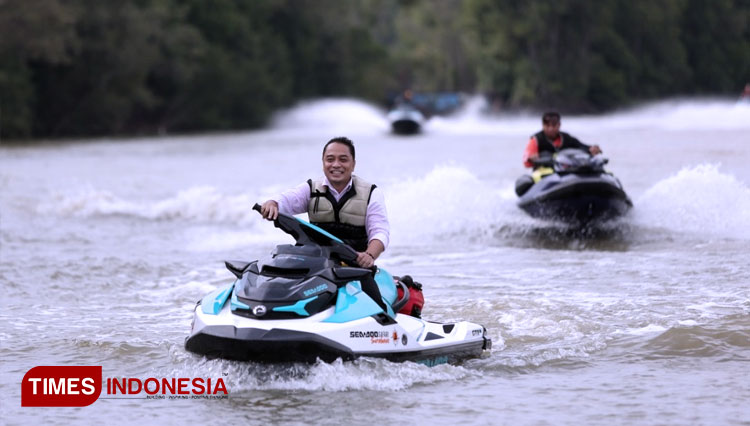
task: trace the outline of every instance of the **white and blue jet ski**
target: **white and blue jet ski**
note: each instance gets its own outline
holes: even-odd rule
[[[368,274],[373,274],[373,270],[344,265],[355,264],[356,252],[336,237],[318,227],[289,215],[279,214],[274,225],[295,238],[297,244],[279,245],[268,257],[252,262],[227,261],[226,266],[236,277],[235,281],[210,293],[197,303],[190,335],[184,344],[187,350],[204,356],[256,362],[314,362],[318,359],[329,362],[339,358],[350,360],[363,356],[385,358],[392,361],[412,361],[430,365],[458,362],[468,358],[479,357],[491,349],[491,341],[482,325],[464,321],[449,323],[432,322],[398,312],[408,301],[410,293],[403,282],[396,280],[382,268],[376,268],[375,278],[388,312],[362,291],[359,280]],[[402,287],[403,294],[399,299],[397,286]],[[260,211],[260,206],[256,204],[253,208]]]

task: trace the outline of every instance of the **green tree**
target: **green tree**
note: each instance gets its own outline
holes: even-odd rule
[[[291,100],[290,86],[291,80],[289,65],[291,59],[282,39],[268,23],[275,12],[275,6],[269,1],[237,2],[231,1],[193,0],[188,2],[187,20],[189,24],[197,29],[206,41],[206,46],[197,59],[200,64],[193,76],[185,85],[180,119],[176,126],[176,130],[231,129],[257,127],[263,125],[274,109]]]
[[[80,11],[75,27],[80,46],[66,65],[44,62],[33,63],[38,98],[34,134],[45,136],[70,136],[116,134],[130,130],[130,122],[133,112],[139,108],[146,109],[156,101],[145,83],[151,69],[159,58],[159,48],[155,41],[160,35],[161,13],[149,3],[142,7],[130,2],[105,3],[94,0],[81,0],[77,3]]]
[[[693,75],[691,87],[683,87],[682,90],[689,90],[699,93],[730,93],[741,90],[743,84],[750,81],[750,3],[742,0],[717,0],[708,2],[703,0],[688,0],[682,23],[682,39],[687,48],[688,62]]]
[[[30,63],[47,63],[57,65],[70,64],[72,54],[80,44],[74,29],[74,25],[77,9],[60,0],[17,0],[15,1],[0,1],[0,85],[0,137],[18,138],[31,136],[34,119],[34,111],[37,99],[33,73]]]
[[[300,99],[330,96],[352,96],[380,102],[388,92],[410,88],[419,91],[454,91],[490,93],[510,108],[555,107],[565,111],[600,111],[636,101],[681,94],[735,94],[750,78],[750,4],[745,0],[602,0],[597,2],[529,0],[361,0],[353,3],[336,0],[138,0],[111,2],[92,0],[0,0],[0,138],[53,137],[256,128],[264,125],[275,110]]]
[[[467,23],[464,18],[462,0],[450,0],[422,1],[416,0],[402,3],[395,20],[394,28],[396,37],[390,48],[393,56],[395,73],[399,79],[400,88],[410,88],[426,91],[473,91],[476,84],[476,75],[470,49],[465,46],[470,41],[465,30]]]
[[[326,96],[357,96],[369,99],[380,99],[390,77],[390,63],[386,48],[375,40],[367,25],[377,21],[379,2],[343,2],[335,0],[287,0],[277,9],[271,21],[272,27],[279,31],[289,49],[293,79],[293,93],[299,98]]]

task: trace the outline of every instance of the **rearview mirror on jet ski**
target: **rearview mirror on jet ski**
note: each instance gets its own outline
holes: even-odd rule
[[[227,269],[231,272],[238,278],[242,278],[242,275],[247,268],[251,262],[239,261],[225,261],[225,265]]]
[[[335,277],[341,279],[354,280],[358,280],[374,272],[368,268],[344,267],[339,267],[332,270]]]

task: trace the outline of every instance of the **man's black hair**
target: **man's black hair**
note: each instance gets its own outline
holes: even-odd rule
[[[336,137],[329,140],[326,144],[323,149],[323,155],[325,155],[325,152],[328,146],[333,143],[340,143],[346,145],[349,149],[353,160],[355,160],[355,148],[353,142],[349,139],[345,137]]]
[[[542,122],[546,124],[560,122],[561,117],[559,113],[554,111],[549,111],[551,112],[545,112],[542,117]]]

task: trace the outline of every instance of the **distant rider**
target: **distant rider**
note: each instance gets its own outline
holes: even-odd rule
[[[744,102],[750,102],[750,83],[747,83],[744,88],[740,96],[739,101]]]
[[[364,268],[371,268],[388,245],[390,230],[383,193],[378,188],[353,174],[356,163],[354,143],[346,137],[336,137],[327,142],[323,150],[322,160],[324,177],[317,180],[309,180],[263,203],[261,210],[263,217],[269,220],[277,219],[279,212],[292,215],[307,213],[311,223],[338,237],[357,251],[357,264]],[[373,277],[369,275],[361,281],[362,290],[387,312],[377,285]]]
[[[598,145],[588,145],[583,143],[568,133],[560,132],[561,119],[559,113],[555,112],[545,112],[542,117],[543,129],[531,137],[526,147],[523,158],[525,167],[534,167],[533,161],[538,160],[541,153],[554,153],[560,150],[568,148],[574,148],[586,150],[593,156],[602,152]]]

